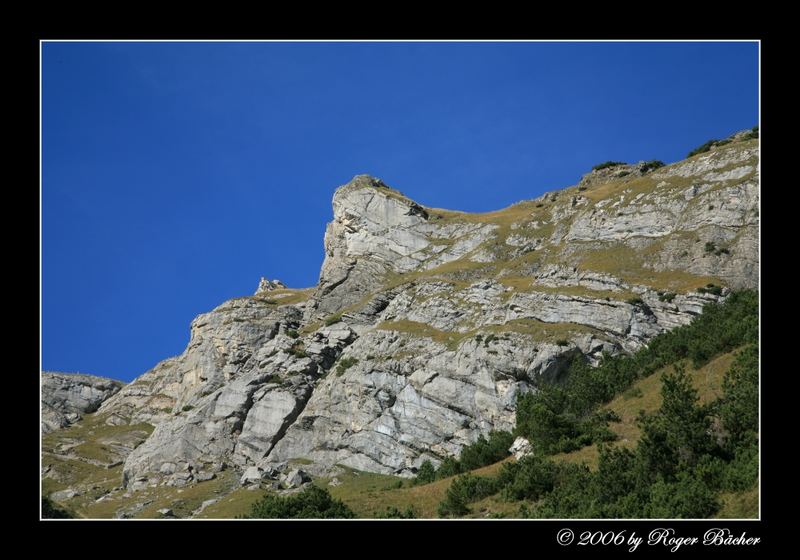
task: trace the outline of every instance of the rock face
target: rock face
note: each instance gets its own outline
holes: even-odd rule
[[[119,381],[85,374],[70,374],[54,372],[42,372],[41,390],[42,422],[41,428],[43,433],[66,427],[78,421],[84,413],[91,413],[98,409],[103,402],[118,392],[125,384]]]
[[[124,482],[130,489],[153,484],[188,485],[230,466],[244,473],[242,484],[251,483],[301,460],[304,471],[315,477],[336,465],[410,477],[426,459],[436,464],[489,431],[514,427],[517,395],[561,378],[570,360],[583,359],[595,365],[603,353],[632,352],[663,331],[688,323],[708,304],[725,298],[730,289],[758,286],[758,141],[737,140],[709,152],[653,171],[640,164],[590,172],[577,185],[488,214],[469,214],[422,207],[374,178],[361,175],[335,191],[332,220],[325,233],[325,259],[316,289],[296,291],[263,279],[255,296],[234,299],[193,320],[189,345],[182,355],[164,361],[103,403],[101,410],[112,424],[146,422],[157,426],[147,440],[128,455],[124,465]],[[307,476],[293,471],[292,484],[302,484]]]

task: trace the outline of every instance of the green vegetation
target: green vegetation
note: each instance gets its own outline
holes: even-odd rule
[[[194,406],[189,404],[185,405],[184,405],[181,410],[184,412],[186,412],[190,411],[194,409]]]
[[[626,162],[612,161],[607,161],[593,166],[591,170],[596,171],[608,168],[622,165],[626,165]]]
[[[752,491],[758,476],[757,430],[758,392],[758,375],[757,346],[751,345],[740,352],[725,378],[723,396],[703,405],[683,366],[677,363],[673,371],[662,374],[661,405],[655,412],[641,414],[639,422],[643,435],[637,448],[600,446],[597,470],[592,471],[587,466],[557,461],[538,455],[528,456],[515,463],[505,463],[497,477],[480,477],[468,474],[458,477],[447,491],[439,507],[440,516],[461,516],[470,513],[469,504],[496,493],[502,500],[521,502],[520,512],[525,516],[548,518],[707,518],[718,512],[731,517],[730,512],[720,511],[724,498],[728,509],[749,507],[752,512]]]
[[[670,303],[673,301],[677,294],[673,292],[658,292],[659,297],[659,301],[664,302]]]
[[[730,143],[732,141],[730,139],[726,139],[720,140],[712,139],[698,147],[688,153],[687,158],[703,153],[710,151],[713,148],[722,146]]]
[[[644,162],[641,171],[643,174],[651,171],[665,166],[664,162],[657,160],[652,160]]]
[[[757,293],[750,291],[733,293],[724,304],[707,304],[703,314],[691,324],[656,337],[648,347],[631,356],[607,358],[594,370],[576,361],[564,386],[544,386],[535,395],[525,394],[517,404],[518,432],[529,438],[538,452],[515,463],[506,463],[495,478],[466,475],[456,478],[439,505],[440,516],[458,516],[470,513],[469,505],[496,493],[502,500],[522,502],[519,511],[524,516],[547,518],[706,518],[718,512],[724,516],[753,505],[752,489],[758,478],[758,400]],[[672,365],[661,376],[661,405],[650,413],[640,412],[637,422],[641,435],[638,447],[600,445],[596,470],[544,456],[561,450],[570,442],[580,444],[595,438],[585,430],[587,425],[595,429],[606,421],[620,421],[620,415],[596,405],[625,390],[633,380]],[[698,394],[682,360],[689,359],[696,367],[709,362],[712,357],[742,346],[722,383],[722,394],[714,398]]]
[[[757,340],[757,294],[752,291],[742,291],[731,295],[723,304],[710,304],[705,306],[703,314],[691,323],[655,337],[647,346],[631,356],[606,357],[598,367],[593,368],[581,360],[573,360],[569,367],[565,385],[543,385],[538,392],[522,395],[517,402],[517,432],[528,439],[543,453],[549,454],[574,450],[591,443],[612,439],[594,412],[596,407],[624,391],[636,380],[647,376],[665,366],[687,358],[697,367],[718,354]]]
[[[747,133],[743,136],[742,140],[746,140],[757,139],[759,138],[759,126],[755,126]]]
[[[509,455],[508,450],[513,443],[514,437],[510,432],[493,431],[488,434],[488,439],[481,435],[476,442],[463,448],[458,459],[451,457],[445,458],[436,471],[429,461],[424,461],[417,473],[415,484],[426,484],[436,480],[471,471],[500,461]]]
[[[330,326],[341,321],[342,314],[340,313],[336,313],[326,318],[324,322],[325,326]]]
[[[356,358],[347,356],[341,359],[338,363],[336,370],[336,375],[339,376],[343,375],[347,369],[357,364],[359,360]]]
[[[74,518],[75,516],[70,512],[54,503],[47,497],[42,497],[41,506],[41,512],[42,518],[49,519],[59,519]]]
[[[295,329],[288,329],[286,332],[287,336],[294,339],[298,338],[300,336],[297,330]]]
[[[438,510],[439,517],[446,517],[453,516],[460,517],[470,512],[467,503],[479,500],[496,493],[499,488],[498,481],[493,478],[477,476],[468,473],[457,477],[446,491],[445,498],[439,505]]]
[[[714,284],[710,283],[704,287],[698,288],[697,291],[699,293],[706,294],[710,294],[720,296],[722,293],[722,287]]]
[[[407,506],[405,510],[401,510],[394,506],[388,506],[385,512],[378,516],[378,518],[385,519],[414,519],[418,517],[416,510],[411,506]]]
[[[284,497],[267,494],[252,506],[249,514],[244,518],[257,519],[346,519],[355,517],[354,512],[341,501],[333,498],[328,490],[312,485],[305,488],[301,493]]]

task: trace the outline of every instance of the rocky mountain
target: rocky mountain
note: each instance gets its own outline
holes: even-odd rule
[[[341,467],[409,477],[428,459],[435,465],[489,431],[514,428],[516,397],[542,383],[559,382],[568,361],[580,356],[595,364],[604,353],[632,352],[661,332],[692,321],[706,303],[725,298],[730,289],[758,286],[758,141],[740,132],[728,143],[662,168],[649,163],[613,165],[587,173],[576,185],[482,215],[424,207],[376,178],[359,174],[333,194],[333,218],[324,234],[325,257],[317,287],[296,290],[262,278],[256,294],[231,300],[192,321],[190,342],[182,355],[165,360],[103,402],[96,416],[109,426],[153,425],[152,433],[125,457],[122,480],[126,492],[165,485],[183,487],[211,478],[228,469],[247,473],[245,482],[280,472],[299,461],[311,476],[329,475]]]
[[[116,393],[125,385],[120,381],[84,374],[70,374],[55,372],[43,372],[41,381],[42,387],[41,397],[42,419],[41,428],[43,433],[66,427],[80,420],[85,413],[91,413],[97,410],[103,402]]]

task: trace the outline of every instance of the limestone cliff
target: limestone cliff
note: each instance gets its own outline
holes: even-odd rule
[[[301,291],[264,280],[255,296],[234,299],[193,320],[189,345],[181,356],[164,361],[103,403],[100,410],[110,424],[147,422],[156,426],[152,434],[125,459],[124,481],[131,490],[153,484],[186,485],[226,468],[279,467],[289,460],[304,459],[310,472],[323,472],[339,464],[363,470],[411,476],[425,459],[437,463],[490,430],[513,428],[515,397],[541,383],[558,380],[568,359],[581,356],[593,363],[603,354],[635,350],[660,332],[689,322],[707,302],[724,298],[730,288],[758,286],[758,142],[736,135],[730,144],[656,170],[644,164],[620,165],[587,174],[577,185],[481,215],[423,207],[375,178],[359,175],[333,193],[333,220],[325,231],[325,258],[317,287]]]
[[[43,433],[66,427],[80,420],[83,414],[96,411],[103,402],[116,393],[124,386],[122,382],[106,378],[83,374],[71,374],[55,372],[41,372],[41,383],[42,387],[41,396],[42,419],[41,428]]]

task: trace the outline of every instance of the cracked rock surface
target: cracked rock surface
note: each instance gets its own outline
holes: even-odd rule
[[[372,177],[361,175],[335,190],[332,219],[324,235],[325,257],[317,287],[296,290],[264,279],[255,295],[229,301],[192,321],[190,342],[182,355],[165,360],[103,402],[99,409],[110,424],[147,423],[156,426],[147,439],[124,458],[124,483],[129,489],[155,484],[183,486],[233,467],[247,484],[300,458],[308,476],[319,476],[338,466],[411,477],[426,459],[436,464],[492,430],[508,430],[514,427],[516,396],[562,378],[570,360],[581,359],[596,365],[604,353],[633,352],[663,331],[689,323],[707,304],[724,299],[731,289],[758,286],[758,142],[739,140],[683,161],[651,171],[639,163],[588,173],[577,185],[483,215],[426,208]]]

